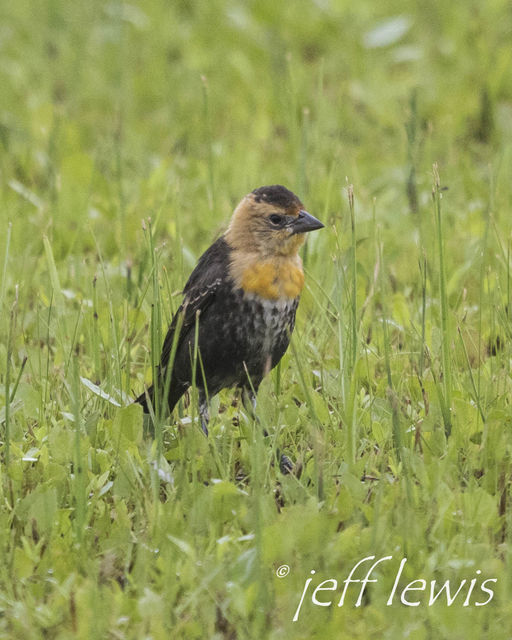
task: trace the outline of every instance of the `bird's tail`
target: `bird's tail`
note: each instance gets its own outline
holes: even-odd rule
[[[154,402],[154,388],[152,384],[150,387],[146,389],[143,393],[136,398],[134,402],[141,405],[145,414],[150,414],[149,405],[150,402],[152,406]]]
[[[155,408],[155,389],[153,384],[133,401],[141,405],[145,414],[150,414],[151,412],[149,407]],[[167,398],[168,410],[170,414],[175,406],[188,387],[186,384],[171,384]]]

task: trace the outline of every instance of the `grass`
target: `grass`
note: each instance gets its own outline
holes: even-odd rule
[[[0,209],[1,239],[0,332],[0,492],[0,636],[8,638],[450,638],[509,638],[511,621],[512,467],[510,250],[512,186],[512,87],[509,43],[512,18],[505,1],[446,3],[247,2],[68,3],[46,0],[4,4],[0,24]],[[213,400],[210,438],[203,437],[194,404],[181,403],[172,420],[158,420],[155,440],[144,434],[141,411],[129,402],[151,378],[164,332],[181,299],[178,294],[201,252],[224,227],[242,194],[271,182],[289,185],[327,226],[310,236],[305,254],[306,282],[292,347],[259,390],[257,413],[267,439],[230,391]],[[345,580],[357,561],[393,556],[378,566],[358,608],[358,585],[349,585],[344,606],[337,607]],[[431,580],[466,586],[451,607],[443,595],[429,607]],[[282,451],[300,464],[300,478],[281,475],[275,462]],[[399,600],[404,587],[416,578],[428,581],[428,589],[406,594],[421,605],[409,608]],[[337,580],[337,590],[316,593],[327,608],[311,602],[313,588],[328,578]],[[393,605],[386,603],[402,558],[407,559]],[[494,598],[483,607],[482,580],[495,578]],[[307,578],[313,578],[297,621],[292,622]],[[290,574],[280,579],[275,572],[286,563]],[[463,606],[472,579],[474,596]]]

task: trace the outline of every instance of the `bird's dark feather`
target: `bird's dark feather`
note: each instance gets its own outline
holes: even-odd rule
[[[203,314],[214,299],[224,282],[229,265],[229,255],[231,250],[223,236],[216,241],[203,253],[191,274],[183,290],[185,298],[172,320],[163,345],[161,359],[161,367],[166,367],[174,341],[174,335],[180,314],[182,315],[182,324],[177,346],[178,347],[191,328],[195,327],[197,311]]]
[[[200,360],[196,365],[196,383],[201,392],[211,397],[224,388],[236,385],[256,390],[265,374],[277,364],[286,350],[294,327],[298,298],[284,302],[274,302],[246,296],[242,289],[235,286],[229,275],[231,248],[222,236],[203,254],[184,288],[184,301],[173,318],[164,342],[158,376],[159,387],[163,389],[173,344],[176,340],[176,348],[172,371],[169,378],[167,402],[170,411],[193,381],[193,356],[197,315],[199,311],[198,348]],[[137,400],[147,410],[147,396],[143,393]],[[180,335],[174,339],[180,313],[182,317]],[[146,393],[154,403],[154,390],[152,386]]]
[[[285,187],[281,185],[272,185],[256,188],[252,193],[257,203],[263,201],[277,206],[283,209],[302,207],[302,203],[296,195]]]

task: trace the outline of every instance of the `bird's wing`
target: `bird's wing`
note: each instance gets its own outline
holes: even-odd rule
[[[184,337],[194,330],[197,313],[203,314],[215,299],[220,289],[227,283],[230,257],[230,247],[222,236],[202,255],[184,287],[184,299],[172,320],[163,344],[160,367],[165,368],[169,359],[175,339],[176,328],[181,324],[180,334],[176,339],[178,348]]]

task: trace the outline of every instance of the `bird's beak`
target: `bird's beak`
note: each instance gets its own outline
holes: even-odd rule
[[[300,210],[298,217],[294,221],[291,226],[292,234],[303,233],[323,228],[325,226],[320,221],[304,210]]]

